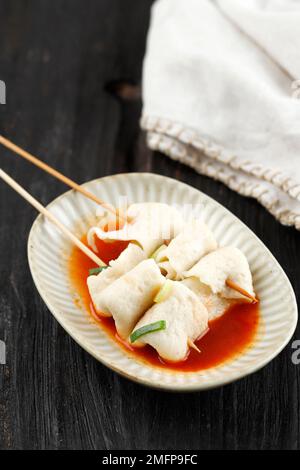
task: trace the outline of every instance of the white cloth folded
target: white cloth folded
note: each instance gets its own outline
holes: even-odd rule
[[[147,132],[148,146],[193,167],[197,171],[221,181],[241,194],[257,198],[283,224],[293,225],[300,230],[300,1],[293,0],[157,0],[153,6],[143,73],[143,111],[141,125]]]

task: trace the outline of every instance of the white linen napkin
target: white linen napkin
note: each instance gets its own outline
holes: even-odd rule
[[[161,151],[173,158],[191,166],[197,171],[221,181],[240,193],[257,199],[282,223],[295,226],[300,231],[300,0],[157,0],[153,6],[143,73],[143,111],[141,125],[147,132],[147,141],[150,148]]]

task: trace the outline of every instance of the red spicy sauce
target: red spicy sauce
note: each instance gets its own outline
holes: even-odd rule
[[[224,362],[240,353],[250,346],[254,339],[259,321],[259,304],[240,303],[231,307],[220,317],[209,322],[209,332],[202,338],[195,342],[202,354],[191,349],[186,360],[178,363],[167,363],[163,361],[152,347],[147,345],[143,348],[134,348],[118,337],[113,318],[99,317],[94,311],[86,282],[90,269],[97,266],[75,246],[70,256],[69,269],[71,282],[74,289],[79,295],[86,309],[99,326],[105,330],[107,334],[117,342],[119,346],[138,359],[154,366],[166,368],[178,371],[194,372],[212,367]],[[111,243],[107,243],[97,240],[98,254],[105,263],[117,258],[122,251],[127,247],[128,242],[119,241]],[[81,240],[86,243],[85,235]]]

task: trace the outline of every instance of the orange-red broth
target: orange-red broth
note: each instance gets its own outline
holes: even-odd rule
[[[86,280],[89,274],[89,269],[97,266],[75,246],[70,256],[69,267],[70,277],[73,288],[80,296],[87,311],[102,329],[122,348],[139,360],[158,367],[187,372],[203,370],[218,365],[239,354],[252,344],[256,333],[259,321],[259,304],[252,304],[244,302],[233,305],[220,317],[209,322],[209,332],[202,338],[195,342],[202,354],[191,349],[185,361],[177,363],[167,363],[162,360],[154,349],[148,345],[142,348],[134,348],[118,336],[113,319],[98,316],[94,310],[87,286]],[[106,243],[98,240],[97,244],[99,256],[106,263],[115,258],[127,247],[128,242],[120,242]],[[81,240],[86,243],[85,235]]]

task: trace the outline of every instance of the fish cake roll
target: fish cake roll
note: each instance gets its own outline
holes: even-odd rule
[[[210,288],[214,294],[220,294],[222,297],[232,299],[239,299],[243,297],[241,294],[226,285],[226,281],[229,279],[253,296],[255,295],[253,288],[252,277],[248,262],[244,254],[239,249],[232,247],[226,247],[215,250],[204,257],[189,270],[183,273],[185,278],[194,277],[198,278],[203,283],[210,287]]]
[[[130,223],[126,223],[120,230],[109,231],[105,231],[99,227],[92,227],[88,233],[88,244],[96,251],[97,249],[94,238],[95,236],[104,241],[121,240],[136,241],[144,250],[148,257],[166,240],[170,240],[180,232],[184,224],[182,217],[178,211],[173,207],[169,205],[161,203],[138,203],[130,205],[125,215],[130,219]]]
[[[208,315],[209,320],[212,320],[224,314],[227,309],[237,301],[233,299],[226,299],[217,294],[214,294],[208,285],[201,283],[199,279],[195,277],[191,277],[181,281],[184,285],[193,291],[200,299],[207,309]]]
[[[143,327],[158,322],[164,321],[166,326],[164,329],[146,334],[142,336],[138,339],[138,345],[145,344],[151,345],[163,359],[172,362],[176,362],[185,360],[189,350],[188,339],[195,340],[208,329],[208,314],[207,310],[199,298],[188,288],[180,282],[174,281],[171,292],[166,299],[153,305],[140,320],[134,328],[133,333]]]
[[[93,301],[96,311],[99,312],[98,299],[102,291],[119,278],[146,258],[144,251],[137,245],[130,243],[126,249],[122,252],[116,260],[110,261],[109,266],[96,275],[90,275],[87,279],[87,283],[90,295]]]
[[[148,259],[143,261],[111,284],[98,295],[97,300],[97,310],[106,316],[111,316],[114,318],[116,329],[120,337],[126,340],[140,318],[151,306],[155,296],[164,283],[165,279],[162,275],[158,267],[152,259]]]
[[[178,280],[182,279],[183,272],[188,270],[204,256],[217,248],[217,243],[212,233],[204,223],[198,220],[192,220],[186,224],[182,231],[174,238],[171,241],[164,249],[160,250],[155,259],[161,268],[163,273],[166,273],[166,277],[170,279],[174,279]]]

